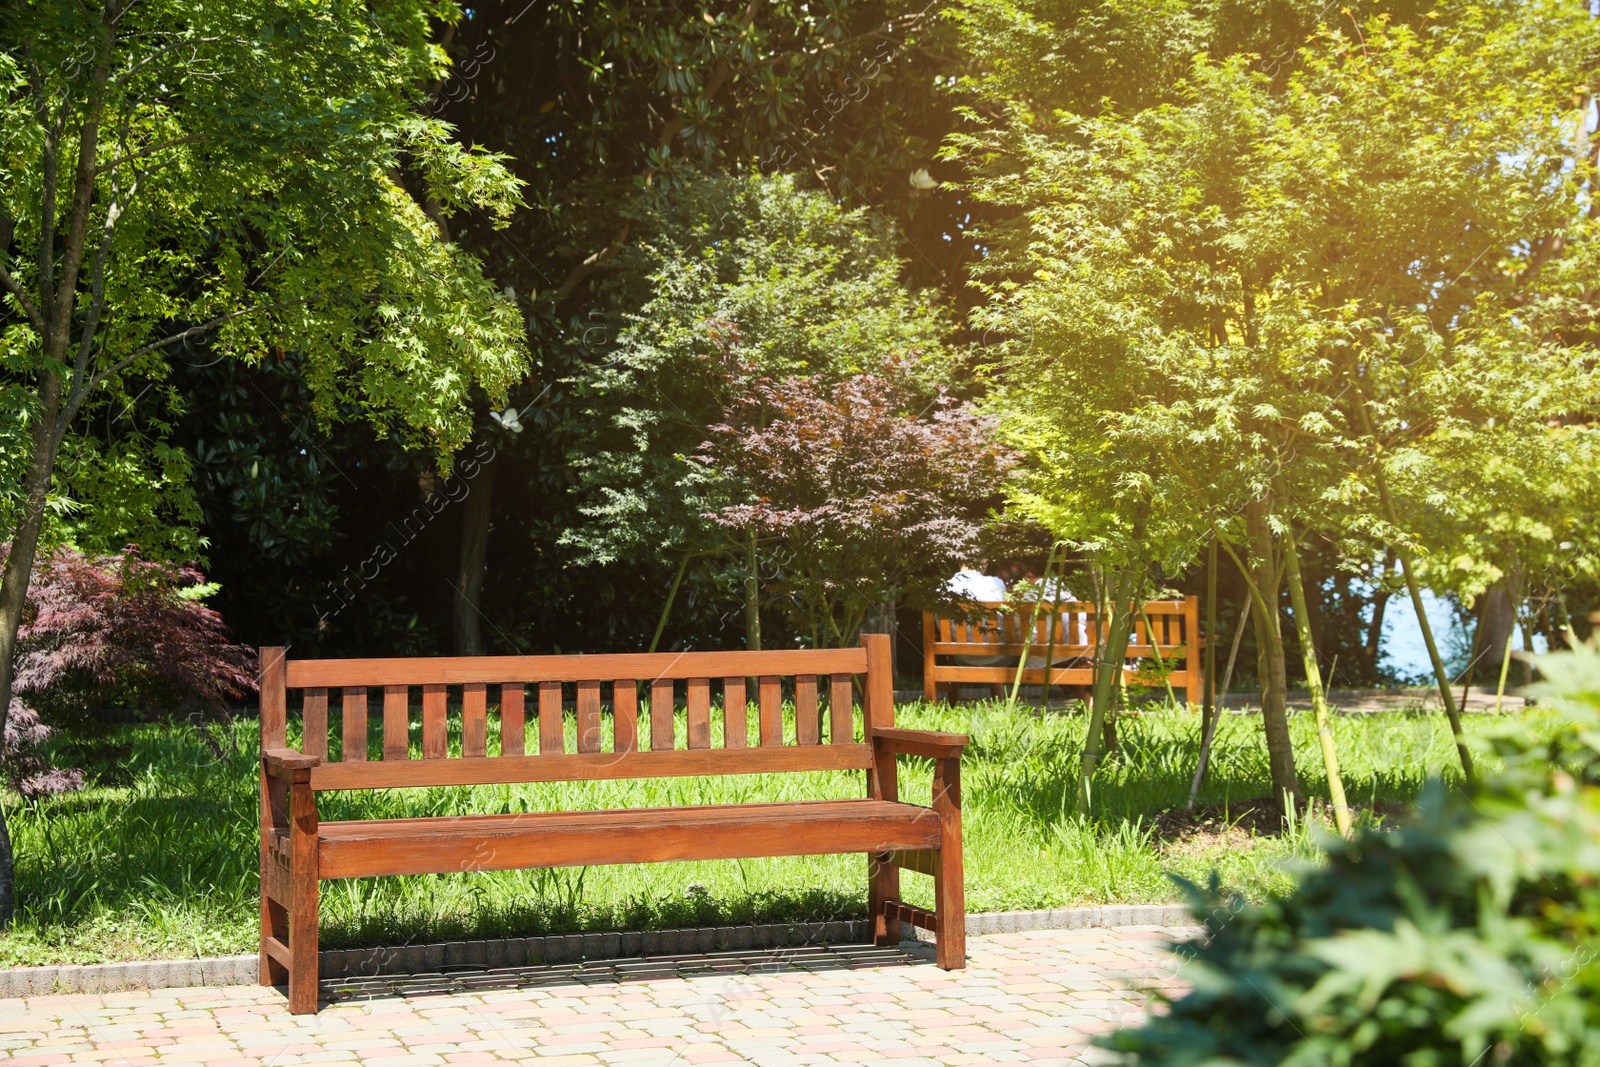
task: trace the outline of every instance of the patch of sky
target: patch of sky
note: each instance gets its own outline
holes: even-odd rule
[[[1430,684],[1432,670],[1416,612],[1409,596],[1402,592],[1390,599],[1385,614],[1381,648],[1390,669],[1398,677],[1419,684]],[[1422,598],[1427,618],[1448,670],[1454,675],[1463,670],[1470,654],[1471,634],[1460,618],[1453,601],[1423,589]],[[1523,642],[1520,628],[1513,627],[1512,649],[1523,650]],[[1536,635],[1533,652],[1540,653],[1548,651],[1543,635]]]

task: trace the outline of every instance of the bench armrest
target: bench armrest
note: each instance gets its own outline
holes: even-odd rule
[[[872,737],[875,745],[880,745],[893,753],[914,755],[937,759],[948,758],[959,758],[969,739],[967,735],[947,732],[897,728],[882,728],[874,731]]]
[[[317,756],[304,754],[296,750],[284,748],[275,748],[262,751],[262,762],[265,772],[270,776],[292,783],[296,777],[296,772],[303,772],[321,764],[323,760]]]

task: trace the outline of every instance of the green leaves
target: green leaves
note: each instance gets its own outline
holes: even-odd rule
[[[438,220],[454,212],[479,212],[501,225],[521,203],[520,186],[501,157],[454,142],[448,126],[417,114],[423,82],[442,73],[443,55],[430,43],[432,18],[459,18],[456,6],[415,0],[377,5],[169,1],[107,8],[106,24],[78,5],[48,3],[19,9],[0,36],[0,106],[6,117],[0,139],[0,217],[8,225],[0,265],[42,306],[59,285],[72,287],[76,314],[41,331],[28,323],[21,294],[12,292],[1,312],[7,370],[20,385],[48,365],[69,379],[64,413],[112,411],[134,379],[160,382],[173,356],[209,340],[213,355],[254,362],[296,351],[326,421],[351,404],[380,428],[447,455],[470,435],[470,390],[499,394],[521,375],[527,359],[520,311],[485,279],[477,259],[450,243]],[[88,206],[81,239],[67,226],[71,206],[81,194]],[[87,144],[88,184],[79,188],[73,163]],[[55,244],[53,257],[40,260],[40,243]]]
[[[1593,950],[1600,909],[1592,878],[1600,853],[1600,652],[1585,648],[1540,661],[1551,682],[1545,692],[1562,724],[1553,742],[1538,742],[1522,720],[1507,725],[1496,745],[1507,769],[1469,794],[1432,786],[1416,815],[1396,830],[1366,832],[1350,842],[1329,841],[1329,865],[1308,874],[1294,893],[1257,907],[1231,906],[1201,892],[1196,899],[1209,905],[1212,929],[1186,971],[1194,989],[1143,1028],[1121,1033],[1107,1042],[1141,1064],[1249,1063],[1588,1064],[1600,1037],[1600,970]]]
[[[1593,166],[1583,127],[1591,100],[1583,83],[1600,49],[1595,23],[1579,7],[1468,5],[1421,16],[1340,16],[1278,28],[1252,53],[1250,36],[1221,12],[1201,18],[1145,4],[1147,41],[1169,35],[1170,45],[1141,53],[1115,6],[1096,21],[1073,5],[982,3],[959,17],[981,69],[967,81],[975,100],[970,131],[951,139],[946,153],[972,168],[971,193],[1003,216],[981,236],[992,252],[977,272],[976,325],[1004,337],[992,370],[998,411],[1035,461],[1021,509],[1080,543],[1117,543],[1122,553],[1181,567],[1212,530],[1228,531],[1242,506],[1272,490],[1295,521],[1366,546],[1392,539],[1479,558],[1466,582],[1434,570],[1437,588],[1479,588],[1530,548],[1509,538],[1464,544],[1515,496],[1529,512],[1560,496],[1555,468],[1588,454],[1554,438],[1585,438],[1587,429],[1550,427],[1598,396],[1586,328],[1593,315],[1575,280],[1592,276],[1597,234],[1586,207]],[[1149,88],[1134,88],[1092,60],[1095,46],[1122,57],[1149,56]],[[1380,461],[1399,495],[1408,528],[1397,530],[1377,518],[1372,479]],[[1067,62],[1092,73],[1085,84],[1056,87],[1021,73]],[[1504,471],[1513,455],[1527,462],[1495,493],[1466,472]],[[1135,514],[1145,519],[1142,546],[1126,541]],[[1564,506],[1549,526],[1571,529],[1576,512]],[[1546,467],[1534,458],[1543,449],[1564,458]]]
[[[828,383],[893,362],[926,402],[950,373],[954,355],[944,344],[952,322],[931,294],[903,288],[892,238],[866,210],[847,211],[823,193],[803,189],[791,176],[699,180],[662,199],[662,230],[635,265],[648,271],[649,287],[637,310],[620,322],[598,321],[592,329],[593,361],[575,379],[584,417],[572,452],[587,524],[564,535],[593,563],[656,552],[703,551],[724,541],[704,514],[733,502],[729,489],[687,458],[701,448],[712,425],[722,420],[734,363],[745,364],[762,377],[806,376]]]

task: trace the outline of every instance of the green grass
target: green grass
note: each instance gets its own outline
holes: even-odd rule
[[[18,857],[19,921],[0,941],[0,966],[254,952],[257,922],[257,792],[255,723],[238,722],[221,734],[225,758],[218,760],[191,727],[124,726],[112,740],[129,751],[120,782],[33,805],[4,798]],[[1194,768],[1199,716],[1160,710],[1121,721],[1122,753],[1097,778],[1094,811],[1078,811],[1072,797],[1084,718],[990,704],[901,706],[897,724],[971,733],[963,786],[968,908],[977,911],[1175,899],[1174,873],[1200,881],[1216,868],[1226,884],[1254,897],[1293,884],[1284,862],[1318,855],[1311,831],[1169,848],[1152,835],[1151,815],[1183,804]],[[322,943],[334,947],[607,929],[857,917],[864,915],[865,858],[838,856],[344,880],[322,886]],[[322,818],[385,817],[861,796],[861,771],[806,774],[354,792],[320,795]],[[1453,775],[1456,757],[1443,716],[1388,713],[1335,718],[1334,727],[1352,803],[1407,803],[1430,775]],[[1226,805],[1270,791],[1258,718],[1229,715],[1222,719],[1204,802]],[[1292,722],[1303,787],[1312,797],[1327,794],[1310,715],[1296,715]],[[915,758],[901,763],[901,796],[926,803],[932,766]],[[930,880],[907,873],[904,892],[913,903],[931,904]],[[1480,735],[1491,721],[1474,716],[1468,728]]]

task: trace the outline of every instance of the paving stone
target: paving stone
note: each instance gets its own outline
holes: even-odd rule
[[[1008,1062],[1099,1064],[1111,1061],[1089,1038],[1140,1019],[1150,988],[1180,991],[1167,941],[1185,931],[1159,926],[1155,908],[1101,908],[1105,915],[1145,926],[1065,929],[1053,913],[1023,913],[1006,922],[1009,930],[970,937],[968,969],[949,973],[934,968],[932,944],[911,941],[889,949],[854,943],[854,923],[795,924],[784,948],[752,949],[745,935],[723,928],[652,934],[595,934],[342,952],[330,960],[322,992],[326,1004],[319,1016],[289,1016],[280,991],[255,985],[256,957],[125,965],[119,974],[101,974],[107,993],[54,994],[59,968],[38,968],[0,1004],[0,1057],[19,1064],[112,1063],[249,1067],[351,1062],[391,1065],[539,1064],[543,1067],[647,1067],[746,1062],[768,1067],[820,1067],[885,1059],[922,1067]],[[223,981],[223,986],[144,988],[177,979]],[[631,949],[654,958],[614,958]]]

